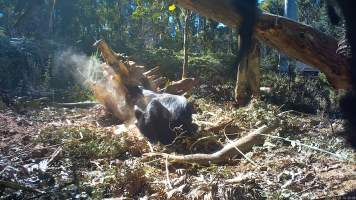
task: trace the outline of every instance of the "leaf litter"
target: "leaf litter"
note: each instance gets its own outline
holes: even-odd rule
[[[281,126],[270,135],[266,135],[266,140],[263,146],[255,147],[241,159],[231,159],[220,165],[174,164],[163,158],[147,157],[143,155],[152,151],[176,154],[211,153],[218,150],[230,140],[238,139],[250,131],[274,120],[281,111],[279,107],[254,100],[248,107],[237,109],[232,105],[219,103],[198,97],[195,101],[197,113],[193,117],[199,129],[193,137],[180,139],[173,145],[164,147],[160,145],[151,146],[138,132],[134,126],[121,125],[99,105],[87,109],[51,107],[44,107],[19,114],[9,109],[0,112],[0,187],[0,199],[102,199],[106,198],[135,199],[303,199],[330,198],[340,196],[356,188],[356,175],[355,152],[342,140],[343,128],[343,120],[330,120],[316,116],[290,111],[285,114]]]

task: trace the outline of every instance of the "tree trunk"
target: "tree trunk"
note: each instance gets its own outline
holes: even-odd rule
[[[251,49],[247,57],[243,59],[238,67],[237,77],[235,89],[235,99],[239,106],[244,106],[248,104],[252,96],[255,97],[260,97],[260,47],[257,40],[253,38],[251,46]]]
[[[299,21],[297,19],[297,7],[296,0],[285,0],[284,16],[295,21]],[[291,77],[291,76],[290,72],[293,70],[291,68],[293,60],[289,58],[285,55],[282,53],[279,54],[278,69],[283,72],[288,73],[289,77]]]
[[[283,52],[289,56],[292,57],[317,68],[325,74],[328,80],[333,87],[339,89],[350,89],[351,85],[348,61],[344,56],[336,54],[337,44],[337,40],[307,25],[296,22],[283,17],[265,13],[264,13],[259,16],[255,31],[257,39]],[[177,3],[183,7],[198,12],[203,15],[230,26],[235,27],[239,25],[241,19],[236,10],[231,5],[231,1],[227,0],[176,0]]]
[[[188,78],[187,77],[188,58],[188,45],[189,24],[189,20],[191,13],[191,11],[187,10],[185,11],[184,28],[184,32],[183,45],[183,49],[184,59],[182,69],[182,79]]]
[[[231,28],[229,28],[229,34],[228,45],[227,52],[228,54],[232,54],[233,52],[232,48],[233,50],[233,29]]]

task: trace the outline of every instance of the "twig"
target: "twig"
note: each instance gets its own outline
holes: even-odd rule
[[[301,143],[302,142],[292,140],[278,136],[275,136],[267,134],[259,133],[261,135],[273,138],[279,139],[293,143],[297,143],[295,144],[306,147],[310,149],[311,149],[328,154],[338,158],[342,160],[347,161],[354,163],[356,163],[356,161],[352,160],[350,160],[339,155],[328,151],[323,149],[318,148],[313,146]]]
[[[156,162],[162,160],[159,158],[151,160],[143,163],[146,164],[147,164],[147,165],[151,163]]]
[[[156,156],[160,156],[167,157],[171,162],[180,163],[194,163],[203,164],[220,163],[238,155],[235,146],[239,148],[243,152],[249,152],[254,145],[261,145],[264,141],[264,137],[262,137],[261,133],[268,133],[274,131],[279,126],[276,124],[274,124],[269,127],[265,125],[253,131],[247,135],[240,139],[233,142],[234,143],[227,144],[220,150],[214,153],[210,154],[201,154],[179,155],[172,155],[164,153],[147,153],[143,155],[150,157]]]
[[[47,165],[49,166],[52,161],[57,157],[62,150],[62,147],[58,147],[55,151],[51,156],[49,160],[48,161]]]
[[[244,158],[255,166],[260,166],[251,159],[246,156],[233,142],[234,141],[232,141],[227,137],[226,132],[226,128],[228,125],[228,124],[224,127],[223,132],[225,137],[228,142],[233,145],[233,146]]]
[[[174,187],[172,187],[169,175],[168,160],[168,156],[166,156],[165,166],[166,168],[166,180],[167,178],[166,182],[167,180],[168,189],[172,189]]]
[[[331,128],[332,134],[335,134],[334,128],[332,122],[333,121],[331,121],[329,116],[326,117],[329,124]]]
[[[96,102],[76,102],[74,103],[56,103],[55,105],[60,107],[71,108],[89,108],[100,104]]]
[[[151,152],[154,152],[154,149],[151,143],[147,140],[146,139],[147,145],[148,145]]]

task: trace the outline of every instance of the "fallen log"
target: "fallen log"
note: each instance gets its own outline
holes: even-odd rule
[[[102,55],[106,64],[103,68],[108,67],[112,70],[108,74],[115,74],[116,79],[117,83],[122,81],[123,86],[126,87],[136,86],[140,85],[149,90],[154,91],[158,88],[158,86],[162,85],[166,79],[159,76],[159,66],[156,67],[148,71],[144,72],[144,66],[137,66],[134,61],[130,61],[125,57],[120,54],[114,52],[108,45],[104,40],[99,40],[93,45],[96,47],[102,52]],[[173,83],[160,91],[172,94],[183,94],[191,89],[198,84],[197,80],[193,78],[187,78]]]
[[[104,59],[105,63],[106,63],[110,66],[119,74],[124,78],[128,78],[129,74],[128,68],[123,64],[123,57],[120,56],[114,52],[112,50],[104,40],[98,40],[98,41],[94,43],[94,46],[98,48],[101,51],[103,59]]]
[[[148,76],[158,75],[159,73],[160,68],[161,67],[157,66],[148,71],[143,73],[145,75],[143,76],[150,77]]]
[[[279,16],[266,13],[264,13],[259,16],[255,29],[255,34],[258,40],[262,41],[268,45],[277,49],[291,57],[297,59],[318,69],[325,74],[328,80],[333,87],[337,89],[347,89],[351,88],[351,80],[349,70],[350,70],[347,58],[336,53],[338,46],[337,40],[317,30],[310,26]],[[231,4],[231,0],[175,0],[179,5],[187,9],[195,11],[204,16],[208,17],[232,27],[236,27],[240,24],[241,20],[240,16]]]
[[[154,87],[151,81],[143,74],[144,68],[143,66],[137,66],[135,62],[129,60],[125,57],[120,54],[114,52],[103,39],[98,41],[93,44],[102,52],[102,56],[107,66],[111,68],[118,78],[117,82],[118,81],[122,81],[122,85],[127,88],[128,87],[136,86],[140,85],[147,89],[154,91]]]
[[[155,88],[163,88],[167,81],[168,81],[166,77],[160,77],[152,81],[155,86]]]
[[[96,102],[86,101],[87,102],[82,102],[66,103],[55,103],[55,106],[67,108],[89,108],[97,105],[100,103]]]
[[[193,88],[198,84],[198,80],[193,78],[189,78],[174,82],[163,89],[159,91],[162,92],[164,92],[177,95],[181,95],[189,91]]]
[[[215,164],[223,163],[230,159],[234,157],[241,157],[240,152],[245,153],[249,152],[253,146],[258,145],[262,145],[266,138],[262,135],[268,134],[278,128],[277,123],[269,127],[265,125],[252,132],[240,139],[234,141],[226,145],[220,150],[212,154],[202,154],[180,155],[174,155],[163,153],[148,153],[143,155],[149,157],[159,156],[166,157],[170,162],[175,163],[195,163],[205,165],[214,163]]]
[[[94,83],[90,83],[91,88],[93,91],[96,98],[107,110],[115,115],[119,120],[126,122],[131,121],[134,117],[134,106],[139,102],[141,97],[137,86],[141,86],[145,89],[156,92],[158,88],[164,85],[167,79],[158,76],[159,72],[159,67],[156,67],[146,72],[145,71],[145,67],[137,65],[136,62],[130,60],[126,57],[113,51],[104,40],[99,40],[94,45],[102,52],[102,56],[105,62],[102,65],[104,77],[103,79]],[[174,94],[182,94],[191,89],[198,83],[195,79],[184,79],[186,80],[178,81],[160,91]]]

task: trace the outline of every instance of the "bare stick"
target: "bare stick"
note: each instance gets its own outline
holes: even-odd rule
[[[219,163],[224,162],[231,158],[235,156],[242,156],[235,148],[236,146],[243,153],[249,152],[253,146],[258,145],[263,145],[265,137],[260,134],[267,134],[273,131],[279,126],[275,123],[269,127],[265,125],[250,133],[244,137],[240,139],[226,145],[220,150],[212,154],[201,154],[179,155],[172,155],[164,153],[148,153],[143,155],[151,157],[156,156],[167,156],[170,162],[177,163],[195,163],[202,164]]]
[[[166,156],[165,166],[166,168],[166,177],[167,181],[166,179],[167,183],[168,189],[172,189],[173,188],[171,184],[171,182],[169,176],[168,160],[168,156]]]
[[[234,145],[234,148],[241,154],[244,158],[255,166],[257,166],[259,165],[245,155],[237,146],[235,146],[233,142],[234,141],[232,141],[227,137],[226,133],[226,129],[227,125],[224,127],[224,131],[223,132],[226,139],[230,144]]]
[[[161,92],[164,92],[172,94],[180,95],[191,90],[193,88],[198,84],[198,80],[197,80],[193,78],[186,78],[188,79],[179,80],[181,81],[173,82],[172,84],[161,90]]]

